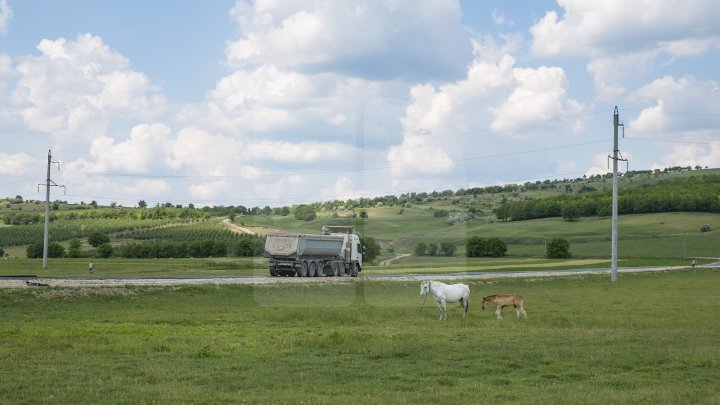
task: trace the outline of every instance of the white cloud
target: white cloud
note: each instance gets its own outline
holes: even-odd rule
[[[491,125],[492,130],[500,131],[535,122],[542,122],[562,117],[568,114],[576,114],[581,111],[582,107],[579,103],[567,97],[565,89],[567,82],[563,68],[542,66],[538,68],[513,68],[513,76],[515,80],[516,87],[504,103],[498,108],[493,109],[495,117]]]
[[[699,39],[715,35],[720,27],[720,3],[713,0],[700,0],[679,3],[674,1],[642,0],[631,2],[619,0],[608,0],[600,2],[590,2],[582,0],[558,0],[558,5],[564,10],[561,17],[556,11],[550,11],[529,30],[533,36],[532,51],[538,55],[562,55],[623,52],[654,49],[663,43],[680,39]]]
[[[141,179],[133,182],[132,184],[122,187],[122,191],[125,195],[138,197],[140,199],[156,198],[161,199],[170,191],[170,186],[166,181],[157,179]]]
[[[228,191],[228,182],[224,180],[216,180],[199,184],[189,185],[188,190],[194,199],[205,201],[216,199],[224,194],[227,195]]]
[[[115,145],[113,138],[99,137],[93,140],[90,149],[90,155],[96,159],[96,163],[85,167],[87,171],[95,173],[117,172],[126,173],[148,173],[154,170],[164,167],[165,157],[169,149],[169,142],[170,128],[163,124],[158,123],[154,124],[143,124],[135,126],[132,130],[129,138]]]
[[[672,63],[676,58],[698,56],[719,45],[720,39],[717,34],[720,29],[720,3],[713,0],[701,0],[679,3],[672,1],[643,0],[632,2],[617,0],[594,2],[579,0],[558,0],[558,5],[564,10],[561,17],[556,11],[549,11],[540,21],[529,29],[533,37],[531,49],[534,54],[540,56],[555,56],[578,55],[591,57],[587,69],[593,75],[599,101],[615,100],[626,92],[625,79],[641,76],[649,65],[662,56],[670,57],[664,64]]]
[[[638,117],[630,121],[628,131],[645,135],[656,136],[668,133],[678,133],[683,136],[694,137],[702,131],[714,133],[720,125],[720,85],[715,81],[699,81],[691,76],[686,76],[679,79],[669,76],[665,76],[650,83],[633,92],[629,98],[631,102],[651,103],[655,104],[642,110]]]
[[[0,0],[0,35],[4,35],[7,33],[10,21],[13,15],[12,9],[8,5],[7,0]]]
[[[14,154],[0,153],[0,174],[5,175],[11,175],[16,176],[25,174],[32,170],[36,170],[40,162],[29,155],[25,153],[16,153]]]
[[[697,166],[714,168],[720,166],[720,142],[715,141],[706,146],[694,145],[686,145],[676,146],[670,151],[662,156],[661,163],[652,164],[652,169],[662,169],[668,167],[673,167],[677,166],[686,167],[688,166],[693,167]]]
[[[87,33],[69,41],[63,38],[55,40],[44,39],[36,46],[41,55],[22,57],[17,65],[18,79],[16,88],[13,93],[13,102],[22,109],[21,114],[26,126],[31,129],[67,138],[72,136],[90,139],[105,132],[109,122],[115,119],[132,118],[150,118],[161,112],[166,104],[163,97],[144,74],[131,70],[129,61],[122,55],[110,49],[99,37]]]
[[[374,0],[359,3],[315,0],[303,1],[258,1],[252,3],[240,0],[230,13],[238,20],[243,33],[241,38],[228,44],[226,53],[229,61],[242,66],[275,65],[285,69],[307,72],[342,72],[359,77],[378,77],[389,78],[415,76],[421,77],[454,76],[460,75],[465,65],[470,59],[470,44],[467,34],[459,23],[462,15],[459,3],[454,1],[434,0],[413,1],[409,0],[388,1]]]

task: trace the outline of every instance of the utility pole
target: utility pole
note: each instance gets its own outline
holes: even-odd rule
[[[49,232],[50,190],[50,186],[61,187],[66,187],[64,186],[59,186],[52,181],[50,176],[51,172],[51,167],[52,163],[58,163],[58,171],[59,169],[59,162],[55,161],[52,161],[52,157],[51,150],[48,151],[47,174],[45,185],[46,187],[45,219],[44,224],[44,235],[43,258],[43,268],[47,268],[48,264],[48,254],[49,236]]]
[[[619,115],[617,106],[615,105],[613,117],[614,141],[613,154],[611,158],[613,162],[612,199],[612,219],[611,242],[611,281],[616,283],[617,277],[617,244],[618,222],[618,160],[628,161],[620,156],[618,144],[618,127],[623,125],[619,123]]]

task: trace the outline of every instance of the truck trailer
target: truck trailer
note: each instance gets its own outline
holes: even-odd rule
[[[358,234],[354,234],[352,227],[323,226],[323,231],[321,235],[280,233],[267,235],[263,256],[267,257],[270,276],[291,276],[306,277],[337,276],[349,275],[355,278],[362,269],[362,248]]]

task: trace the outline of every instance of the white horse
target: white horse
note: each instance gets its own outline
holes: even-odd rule
[[[439,320],[447,320],[446,302],[460,302],[464,313],[465,318],[467,315],[469,300],[470,290],[468,285],[462,284],[456,284],[450,285],[435,281],[422,281],[421,286],[420,295],[425,296],[429,293],[431,293],[435,299],[439,308],[440,316]]]

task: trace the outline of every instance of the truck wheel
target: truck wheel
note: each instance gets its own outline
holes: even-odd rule
[[[324,263],[322,262],[318,262],[316,270],[316,275],[317,277],[321,277],[324,276],[324,270],[323,272],[324,267]]]
[[[270,267],[269,270],[271,276],[275,277],[279,276],[279,274],[275,267]]]
[[[317,267],[315,262],[309,262],[308,268],[308,272],[307,276],[310,277],[315,277],[317,271]]]
[[[353,277],[357,277],[360,270],[359,265],[356,263],[354,263],[352,268],[351,275]]]
[[[335,267],[337,268],[337,275],[341,277],[345,275],[345,266],[338,263],[335,263]]]
[[[308,265],[306,261],[303,261],[301,264],[300,268],[297,272],[297,276],[300,277],[306,277],[308,270]]]

